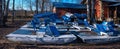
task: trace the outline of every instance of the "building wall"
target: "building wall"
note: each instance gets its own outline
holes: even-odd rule
[[[101,7],[100,2],[101,1],[97,0],[95,2],[95,13],[96,19],[100,19],[101,17]]]
[[[105,19],[109,18],[109,10],[108,3],[107,2],[103,2],[100,0],[96,0],[95,3],[95,13],[96,19],[104,19],[105,17]]]

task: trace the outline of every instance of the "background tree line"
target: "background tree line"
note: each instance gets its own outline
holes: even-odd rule
[[[12,16],[11,20],[13,24],[14,22],[15,17],[14,19],[15,16],[16,18],[15,13],[17,10],[25,11],[25,7],[27,7],[28,11],[31,11],[33,15],[34,13],[38,14],[36,13],[41,13],[51,11],[52,7],[52,2],[49,0],[19,0],[19,2],[15,2],[18,0],[0,0],[0,26],[6,26],[6,24],[8,17],[9,11],[12,11]],[[16,5],[17,5],[17,6],[16,7]],[[19,5],[19,6],[18,7],[18,5]],[[22,13],[22,12],[21,11],[21,13]],[[23,12],[23,14],[24,14],[24,13]]]
[[[31,14],[44,13],[42,12],[47,12],[51,11],[53,6],[52,5],[52,0],[0,0],[0,26],[6,26],[6,21],[7,23],[8,17],[11,21],[13,24],[15,20],[15,17],[18,17],[16,15],[20,14],[24,14],[24,16],[26,16],[31,15],[29,14],[28,15],[25,13],[29,13],[29,12],[30,10]],[[54,0],[54,2],[68,2],[72,3],[75,2],[79,3],[81,2],[78,2],[82,0]],[[11,12],[11,16],[10,19],[9,17],[9,13]],[[18,10],[18,14],[17,12]],[[20,11],[22,12],[19,12]]]

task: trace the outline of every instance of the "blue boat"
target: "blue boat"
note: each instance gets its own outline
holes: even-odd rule
[[[120,32],[114,28],[113,28],[112,24],[111,26],[108,22],[104,22],[101,24],[96,24],[96,28],[95,28],[91,31],[97,34],[96,35],[92,35],[80,34],[76,35],[79,37],[83,40],[83,42],[91,44],[101,44],[106,43],[119,42],[120,40]]]
[[[63,20],[61,21],[60,19],[58,25],[56,21],[52,21],[44,22],[43,24],[41,23],[32,22],[32,21],[27,23],[27,24],[23,26],[19,29],[14,32],[9,34],[6,36],[8,40],[16,42],[27,43],[31,43],[35,44],[33,43],[42,44],[63,44],[72,42],[77,39],[78,36],[81,40],[82,39],[83,42],[93,44],[93,43],[97,44],[114,42],[120,41],[120,36],[119,32],[115,31],[114,28],[111,27],[113,26],[108,23],[104,22],[101,24],[95,24],[95,26],[89,24],[87,20],[86,19],[82,20],[84,25],[84,28],[82,25],[82,28],[79,24],[79,20],[77,23],[76,21],[74,22],[71,21],[72,18],[65,15],[64,17],[63,15]],[[38,22],[40,22],[39,20]],[[89,28],[91,29],[88,29]],[[107,30],[108,29],[110,30]]]

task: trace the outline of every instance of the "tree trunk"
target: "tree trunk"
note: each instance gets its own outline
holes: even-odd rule
[[[87,16],[90,21],[90,0],[87,0]]]
[[[14,23],[15,11],[15,0],[13,0],[13,14],[12,19],[12,23]]]
[[[3,7],[4,5],[3,9],[4,7],[3,12],[4,17],[5,16],[6,10],[6,2],[7,1],[3,0]]]
[[[42,14],[44,11],[44,0],[42,0],[41,12]]]
[[[10,0],[7,0],[7,4],[5,6],[5,8],[3,20],[3,26],[6,26],[7,19],[9,11],[9,4]],[[6,2],[3,3],[5,4]]]
[[[29,6],[30,10],[32,13],[33,15],[32,3],[32,2],[33,1],[29,0]]]
[[[94,23],[95,23],[95,9],[94,11],[95,5],[95,0],[91,0],[91,22]]]
[[[6,13],[6,1],[5,0],[1,0],[3,1],[3,11],[2,15],[3,13],[2,18],[2,26],[5,24],[4,19],[4,17]]]
[[[38,0],[36,0],[36,14],[38,14]]]
[[[0,0],[0,27],[2,24],[2,0]]]

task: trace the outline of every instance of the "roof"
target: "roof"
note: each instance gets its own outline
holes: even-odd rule
[[[101,1],[110,2],[120,2],[120,0],[103,0]]]
[[[115,3],[117,4],[108,5],[111,6],[120,6],[120,3]]]
[[[50,12],[47,12],[45,13],[36,14],[35,13],[34,18],[42,18],[47,17],[55,13]]]
[[[67,8],[80,9],[87,9],[86,5],[82,4],[78,4],[68,3],[60,3],[54,2],[53,5],[54,7],[59,8]]]

